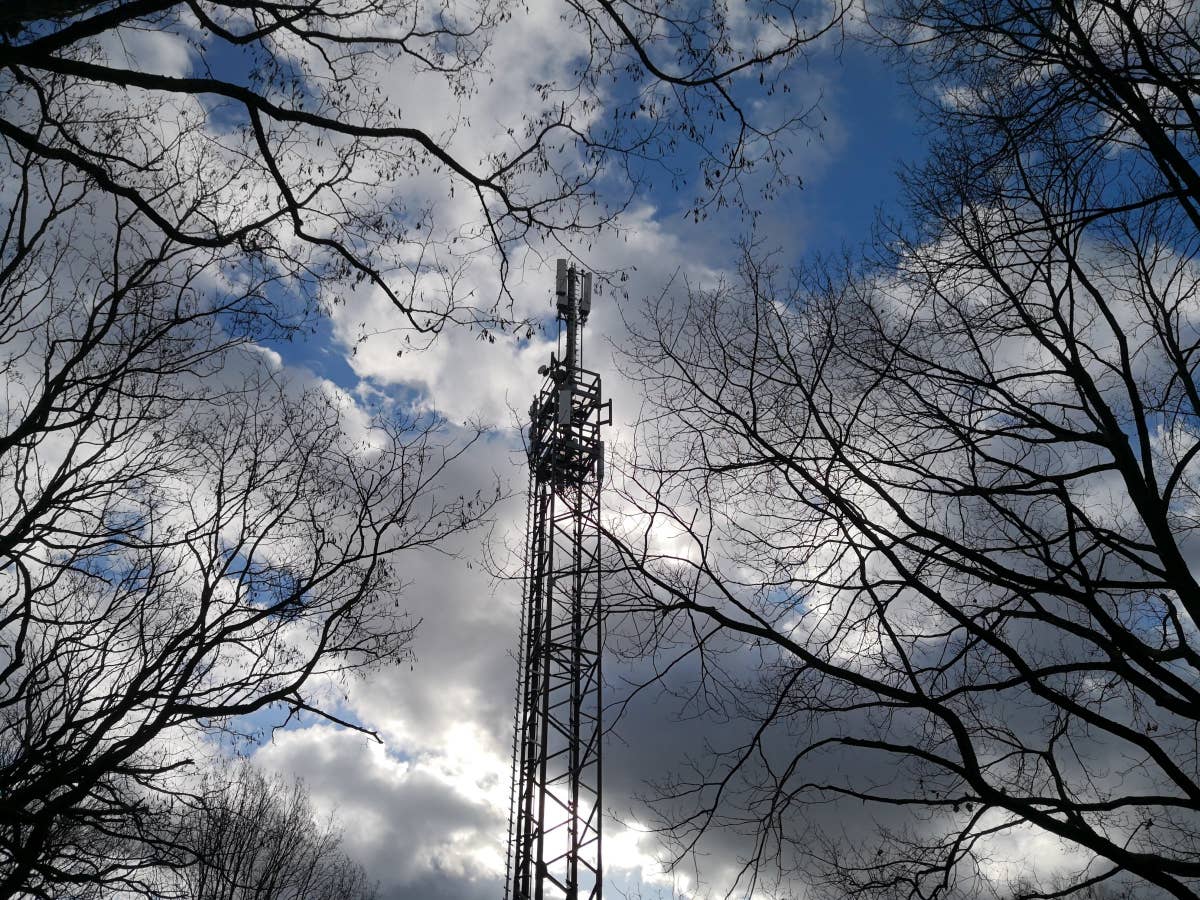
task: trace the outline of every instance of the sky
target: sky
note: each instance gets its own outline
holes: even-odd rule
[[[491,531],[462,538],[454,555],[432,551],[400,559],[408,585],[400,601],[419,622],[411,661],[347,685],[343,713],[381,735],[382,743],[330,724],[301,720],[279,731],[251,755],[264,770],[303,777],[319,812],[336,814],[345,829],[345,850],[365,866],[388,900],[469,900],[500,897],[505,850],[520,589],[516,579],[497,579],[489,557],[513,569],[514,549],[523,542],[525,472],[520,422],[553,345],[553,251],[539,253],[518,256],[513,274],[514,314],[539,319],[544,330],[527,339],[487,342],[469,330],[449,330],[423,352],[404,352],[391,302],[367,285],[346,294],[303,340],[263,344],[261,350],[288,379],[321,384],[364,410],[387,403],[439,417],[449,439],[461,438],[463,422],[480,421],[492,428],[460,461],[452,476],[461,493],[500,485],[511,497],[497,509]],[[920,158],[924,140],[909,91],[886,61],[852,41],[814,53],[793,73],[797,100],[818,104],[814,128],[796,137],[788,165],[803,184],[761,205],[755,225],[731,211],[695,223],[665,179],[632,198],[614,230],[572,248],[594,268],[628,276],[597,294],[585,339],[587,364],[600,370],[615,410],[609,444],[629,443],[641,403],[635,387],[622,379],[612,353],[622,345],[623,321],[651,298],[695,284],[712,284],[737,265],[738,241],[755,240],[787,263],[864,244],[878,213],[900,215],[897,169]],[[721,895],[722,878],[736,862],[736,844],[716,842],[701,868],[666,872],[640,796],[650,781],[667,775],[698,740],[715,737],[711,725],[671,714],[660,697],[647,696],[630,706],[608,740],[605,777],[607,898]],[[564,64],[580,38],[566,33],[553,4],[539,0],[517,10],[496,36],[490,66],[504,77],[479,84],[459,113],[474,123],[452,139],[467,156],[486,150],[490,124],[497,133],[524,108],[527,85]],[[134,51],[144,65],[163,70],[209,69],[218,78],[244,75],[237,57],[183,52],[151,34]],[[404,73],[385,73],[384,89],[411,122],[437,122],[449,99],[407,80]],[[478,253],[463,261],[465,286],[483,296],[496,290],[496,258]],[[405,189],[428,194],[446,220],[471,217],[468,200],[447,197],[437,184],[418,183]]]
[[[856,7],[841,41],[831,35],[761,81],[753,72],[729,88],[756,122],[767,128],[779,120],[802,114],[804,126],[783,139],[780,178],[761,169],[745,177],[753,215],[746,208],[709,206],[697,214],[694,187],[680,182],[672,167],[692,174],[704,165],[685,139],[657,166],[653,160],[609,161],[591,173],[602,207],[620,210],[608,227],[579,235],[533,233],[502,242],[506,268],[483,221],[479,198],[399,136],[392,144],[270,122],[265,136],[251,130],[248,110],[210,85],[200,95],[98,85],[69,77],[57,108],[77,130],[76,146],[100,152],[115,140],[129,158],[108,155],[122,179],[151,185],[162,209],[190,216],[192,225],[214,211],[223,224],[282,217],[251,235],[278,241],[261,257],[239,245],[197,273],[198,291],[213,302],[251,297],[253,307],[302,318],[309,327],[282,340],[256,330],[263,321],[238,311],[219,319],[213,341],[229,335],[260,342],[219,355],[222,368],[194,375],[191,369],[179,379],[197,395],[195,407],[220,406],[227,394],[262,416],[254,435],[285,421],[316,486],[306,497],[320,513],[297,519],[318,543],[256,541],[280,591],[294,583],[291,562],[341,527],[335,511],[343,497],[362,498],[339,479],[354,474],[370,479],[382,457],[372,423],[404,421],[434,428],[438,447],[464,448],[427,496],[431,507],[474,495],[499,498],[485,527],[455,533],[436,547],[408,548],[388,561],[402,587],[372,611],[394,624],[392,609],[404,609],[415,623],[410,652],[355,680],[307,685],[330,717],[289,716],[279,710],[257,712],[245,728],[260,729],[258,741],[207,731],[195,740],[218,761],[237,752],[284,779],[302,778],[320,815],[333,817],[344,831],[344,849],[379,885],[386,900],[503,897],[528,472],[523,447],[530,400],[557,343],[554,317],[555,257],[567,255],[598,273],[583,364],[601,373],[614,418],[603,436],[609,451],[608,483],[602,493],[605,524],[634,533],[644,524],[651,555],[660,547],[692,560],[687,521],[674,535],[634,507],[649,495],[697,514],[699,537],[736,597],[760,587],[755,596],[772,620],[836,662],[870,671],[879,639],[829,584],[852,558],[848,546],[805,517],[810,508],[818,519],[826,510],[806,493],[798,506],[774,469],[761,476],[753,450],[722,433],[720,404],[701,392],[660,390],[657,408],[638,382],[637,329],[679,325],[683,361],[719,383],[721,397],[747,398],[737,373],[721,381],[740,357],[782,338],[799,356],[798,372],[816,363],[806,354],[826,337],[822,325],[831,325],[844,361],[835,358],[828,389],[864,414],[850,416],[842,448],[863,440],[881,459],[912,450],[953,464],[955,448],[926,447],[929,410],[945,387],[952,403],[957,365],[974,380],[971,365],[1006,373],[1000,393],[1014,383],[1034,398],[1018,402],[1076,411],[1054,359],[1057,332],[1036,337],[1003,328],[980,350],[969,346],[952,324],[965,309],[969,320],[992,328],[987,285],[976,294],[971,266],[957,264],[953,224],[930,239],[931,230],[915,232],[926,242],[916,260],[947,260],[932,276],[946,279],[948,299],[893,270],[872,270],[868,316],[852,291],[838,298],[834,317],[819,291],[761,298],[745,290],[739,267],[750,244],[757,259],[769,259],[787,283],[789,268],[825,257],[878,249],[878,221],[906,223],[899,171],[920,164],[930,139],[913,90],[890,60],[858,39],[868,36]],[[912,834],[919,839],[973,818],[971,802],[962,813],[952,778],[927,788],[927,774],[910,757],[907,763],[879,765],[877,747],[820,738],[844,734],[886,734],[888,740],[941,740],[913,711],[859,703],[850,682],[816,676],[820,665],[795,667],[802,650],[725,629],[707,644],[701,661],[686,653],[692,633],[672,645],[673,627],[687,627],[662,609],[640,618],[612,615],[609,650],[605,658],[607,718],[603,807],[607,898],[814,897],[789,871],[778,892],[754,891],[738,871],[755,839],[766,833],[758,821],[708,829],[695,849],[670,865],[671,844],[655,830],[656,815],[669,805],[649,798],[671,793],[672,779],[710,765],[708,777],[721,777],[726,760],[754,734],[759,758],[732,774],[722,807],[731,816],[761,812],[756,805],[779,769],[797,793],[780,815],[787,819],[784,846],[827,848],[837,866],[857,857],[872,871],[872,860],[896,850],[904,866],[912,854],[897,851]],[[197,6],[179,3],[164,18],[104,32],[89,49],[97,58],[169,76],[205,75],[267,91],[295,90],[304,109],[337,98],[339,115],[422,129],[453,157],[485,167],[515,143],[519,128],[569,109],[576,123],[601,132],[610,119],[646,135],[655,118],[637,109],[640,99],[652,109],[670,93],[621,68],[613,78],[563,90],[596,51],[563,14],[576,0],[396,0],[416,15],[466,15],[498,7],[510,12],[491,28],[461,31],[461,47],[444,35],[427,45],[429,53],[482,51],[460,80],[402,55],[385,65],[382,54],[354,56],[355,78],[332,78],[310,43],[279,37],[283,44],[273,58],[254,45],[235,51],[193,20]],[[1137,345],[1136,388],[1176,381],[1149,336],[1149,319],[1125,295],[1149,301],[1179,293],[1179,308],[1194,312],[1194,250],[1180,247],[1176,269],[1171,253],[1131,278],[1131,259],[1089,240],[1074,261],[1095,274],[1099,306],[1117,305],[1121,316],[1069,317],[1080,326],[1105,397],[1115,410],[1138,399],[1129,396],[1114,357],[1128,344]],[[115,272],[139,257],[142,231],[129,237],[85,203],[43,242],[54,273],[44,279],[32,262],[21,277],[47,283],[47,295],[29,291],[31,305],[44,307],[49,321],[65,309],[68,325],[96,267]],[[980,846],[974,884],[994,888],[998,896],[1031,871],[1035,877],[1086,871],[1100,859],[1020,818],[1013,828],[992,830],[988,817],[999,814],[985,799],[977,826],[989,833]],[[351,232],[384,275],[381,279],[332,279],[316,292],[306,262],[318,270],[328,258],[292,233],[258,144],[272,146],[277,170],[301,184],[320,182],[326,169],[341,173],[303,212],[307,225],[322,235]],[[975,589],[973,565],[946,577],[938,564],[928,585],[945,605],[923,604],[919,592],[900,591],[883,605],[912,627],[909,660],[949,656],[948,670],[974,666],[973,656],[951,652],[939,609],[960,616],[967,608],[986,607],[990,588]],[[949,691],[1000,736],[981,742],[985,755],[1004,747],[1004,729],[1059,741],[1057,717],[1044,714],[1052,702],[1025,705],[1019,680],[993,705],[977,703],[971,691]],[[806,459],[793,422],[819,416],[821,404],[787,373],[747,401],[787,449],[769,458]],[[1096,521],[1097,547],[1108,547],[1109,533],[1134,534],[1145,516],[1123,523],[1130,492],[1113,471],[1080,462],[1077,508]],[[914,394],[914,407],[877,390],[867,373],[884,343],[858,328],[877,311],[906,318],[905,350],[919,349],[912,370],[901,367],[898,394]],[[186,457],[198,458],[192,437],[231,447],[230,456],[245,453],[254,471],[289,472],[269,451],[290,449],[271,440],[258,467],[257,445],[238,437],[236,419],[199,414],[188,404],[174,415]],[[419,333],[384,285],[435,306],[449,295],[485,310],[498,296],[501,316],[520,327],[450,324],[435,339]],[[1065,762],[1088,792],[1136,781],[1145,761],[1121,759],[1117,741],[1088,736]],[[1026,625],[1019,608],[1013,615],[1014,659],[1058,660],[1085,642],[1074,630]],[[976,540],[1002,558],[1009,548],[995,538],[996,518],[970,488],[945,491],[968,542]],[[866,479],[822,478],[857,508],[847,521],[880,526],[887,549],[895,547],[887,523],[901,517],[872,493]],[[191,479],[182,465],[164,472],[163,496],[178,498],[178,507],[160,515],[202,518],[210,500],[204,459]],[[636,479],[655,481],[653,464],[638,466],[659,453],[667,470],[703,457],[719,475],[703,485],[707,505],[689,494],[699,479],[643,489]],[[306,437],[320,435],[323,415],[337,417],[340,431],[337,464],[307,467]],[[917,811],[884,797],[880,803],[832,799],[840,787],[930,795]],[[724,5],[737,48],[767,28],[736,1]],[[860,598],[869,605],[898,563],[884,563],[868,552],[856,576],[869,579]],[[1131,745],[1157,741],[1141,709],[1117,696],[1114,714],[1136,724]],[[556,183],[544,169],[522,170],[514,188],[518,197],[538,196]],[[15,353],[10,386],[40,383],[38,353]],[[1149,845],[1162,840],[1158,823],[1116,813],[1113,818],[1132,841],[1143,828]],[[1056,261],[1051,254],[1046,285],[1024,284],[1017,292],[1035,309],[1057,287]],[[5,114],[38,119],[31,89],[9,90]],[[546,151],[567,172],[589,171],[575,143]],[[198,749],[192,743],[195,732],[163,736],[160,749],[170,759]],[[263,627],[291,650],[311,636],[267,618]],[[129,441],[139,453],[165,455],[157,429],[143,431]],[[219,529],[204,550],[221,556],[231,529],[259,530],[243,519]],[[971,102],[949,75],[934,100],[951,105]],[[1136,153],[1114,148],[1110,167],[1136,177]],[[653,657],[637,649],[639,624],[663,636]],[[1080,694],[1103,705],[1112,687],[1083,677]],[[1048,449],[1054,467],[1098,452],[1090,431],[1064,463]],[[168,274],[183,283],[193,261],[211,258],[190,248]],[[1012,529],[1032,524],[1021,485],[1011,513]],[[102,461],[126,474],[134,468],[123,444]],[[977,401],[990,423],[998,412],[1005,445],[1010,427],[1004,409]],[[143,490],[138,475],[127,476],[157,517],[157,488]],[[688,578],[688,565],[658,560],[669,577]],[[1055,547],[1056,511],[1037,525]],[[1016,765],[1002,748],[995,768],[1006,792],[1005,767]],[[242,671],[237,653],[215,668],[218,675]],[[984,672],[991,672],[991,638],[979,643]],[[1157,621],[1134,598],[1137,627]],[[182,583],[198,575],[189,562],[171,571]],[[680,801],[674,812],[703,802],[705,788]],[[1174,435],[1158,451],[1181,453],[1180,472],[1192,453],[1174,449]],[[274,512],[280,504],[268,483],[262,507]],[[265,299],[247,285],[266,272]],[[783,714],[763,714],[777,690]],[[669,0],[677,12],[698,8],[693,0]],[[1163,724],[1183,748],[1188,731]],[[1163,272],[1171,276],[1165,288],[1146,289]],[[943,482],[913,490],[936,497]],[[146,649],[146,639],[125,642],[135,654]],[[713,709],[705,692],[727,690]],[[48,452],[60,452],[66,437],[51,438]],[[1190,423],[1181,428],[1178,447],[1191,440]],[[1040,780],[1040,761],[1029,767],[1030,784]],[[695,318],[686,319],[682,304],[695,301]],[[385,505],[407,495],[403,489],[381,499]],[[379,21],[383,30],[402,27],[400,20]],[[829,0],[798,0],[820,10]],[[653,382],[653,360],[639,370]],[[984,441],[976,452],[986,458],[993,445]],[[782,671],[813,683],[775,678]],[[1036,161],[1036,143],[1021,153]],[[151,605],[167,621],[166,604]],[[47,326],[46,342],[61,343]]]
[[[382,745],[322,723],[291,726],[253,754],[266,769],[303,776],[319,810],[335,812],[344,824],[347,850],[381,883],[383,896],[395,900],[499,898],[505,848],[519,594],[516,583],[496,580],[486,569],[479,539],[464,542],[458,558],[435,555],[411,560],[411,583],[402,601],[421,623],[415,636],[415,663],[377,673],[349,688],[347,704],[357,719],[381,733]],[[621,220],[625,235],[596,239],[582,256],[599,270],[625,269],[628,300],[611,290],[597,297],[585,338],[588,364],[600,368],[615,409],[611,441],[627,440],[641,401],[612,364],[612,351],[622,337],[622,310],[690,281],[710,282],[737,263],[737,241],[752,237],[794,262],[809,254],[851,250],[867,240],[877,213],[900,214],[896,170],[920,157],[924,141],[910,94],[887,62],[853,42],[812,59],[799,75],[820,97],[821,129],[799,139],[790,163],[804,184],[764,206],[754,232],[735,214],[695,223],[680,212],[679,199],[665,184],[635,198]],[[499,555],[523,541],[525,468],[517,426],[540,380],[536,368],[548,360],[548,340],[481,342],[474,334],[447,332],[432,349],[398,359],[388,327],[395,313],[383,298],[364,292],[347,299],[308,341],[272,346],[283,367],[331,382],[360,401],[387,396],[436,412],[451,423],[477,418],[495,428],[469,455],[456,476],[469,486],[498,480],[515,494],[499,511],[489,539]],[[663,720],[650,701],[629,709],[606,747],[606,897],[696,896],[697,875],[719,895],[721,874],[734,859],[709,859],[703,872],[663,873],[660,846],[645,824],[638,797],[648,780],[662,777],[704,730],[703,723]],[[518,301],[550,326],[553,281],[548,265],[516,273]],[[475,261],[472,276],[486,283],[488,262]],[[358,344],[356,325],[378,334]],[[529,26],[516,15],[514,34]],[[516,36],[511,51],[527,49]]]

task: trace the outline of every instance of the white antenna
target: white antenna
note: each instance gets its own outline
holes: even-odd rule
[[[587,272],[583,274],[581,295],[579,303],[579,309],[581,322],[586,322],[590,312],[592,297],[592,273]]]
[[[560,313],[565,313],[568,305],[568,289],[569,277],[567,259],[557,259],[556,280],[556,295],[557,307]]]

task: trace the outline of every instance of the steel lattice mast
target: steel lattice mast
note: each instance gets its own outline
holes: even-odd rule
[[[600,900],[602,888],[601,821],[601,612],[598,513],[604,454],[599,428],[611,422],[611,406],[602,400],[600,375],[582,368],[582,333],[591,305],[591,276],[559,259],[556,286],[560,350],[539,371],[546,378],[532,405],[529,447],[530,480],[525,599],[522,618],[513,765],[513,790],[505,897],[509,900]]]

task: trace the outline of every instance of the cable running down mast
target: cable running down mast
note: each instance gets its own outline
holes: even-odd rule
[[[530,409],[530,511],[516,709],[506,900],[600,900],[602,888],[601,821],[601,655],[602,639],[598,516],[604,449],[599,428],[611,423],[611,403],[602,400],[600,374],[582,368],[582,331],[590,312],[592,276],[558,259],[556,285],[559,349],[539,371],[546,378]]]

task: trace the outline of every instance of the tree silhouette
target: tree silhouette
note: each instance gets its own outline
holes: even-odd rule
[[[635,196],[650,173],[699,186],[693,212],[742,198],[742,175],[757,169],[766,185],[782,176],[787,136],[804,126],[809,109],[789,109],[774,121],[759,122],[750,116],[750,93],[780,90],[790,62],[841,22],[841,9],[800,0],[751,6],[734,17],[719,4],[564,3],[562,16],[587,42],[563,74],[536,86],[529,111],[499,138],[480,130],[484,152],[466,151],[456,131],[474,132],[465,115],[447,107],[435,133],[408,101],[390,96],[387,79],[409,78],[436,102],[462,106],[485,77],[507,77],[491,68],[496,29],[517,11],[509,0],[453,5],[404,0],[322,0],[301,3],[132,0],[6,6],[0,20],[6,39],[0,45],[0,136],[6,144],[61,164],[123,201],[172,241],[197,248],[238,248],[244,256],[271,262],[314,290],[368,282],[389,297],[411,328],[428,333],[450,320],[485,324],[505,317],[502,306],[480,308],[420,277],[446,275],[470,248],[499,251],[502,283],[511,249],[532,238],[597,233],[624,204],[613,191],[601,192],[597,184],[619,169],[628,180],[625,199]],[[441,197],[461,191],[475,199],[475,221],[444,220],[430,196],[414,202],[400,189],[422,178],[440,184]],[[167,63],[123,43],[148,34],[170,41]],[[738,32],[746,24],[762,34],[748,40]]]
[[[907,174],[913,229],[885,231],[871,259],[847,264],[820,262],[787,276],[760,247],[747,248],[738,280],[658,302],[637,322],[628,367],[654,401],[627,466],[622,498],[644,515],[613,534],[629,588],[627,618],[613,626],[628,652],[658,654],[654,683],[683,691],[692,711],[725,715],[729,734],[658,788],[658,813],[680,861],[725,834],[743,853],[729,893],[801,883],[832,896],[929,897],[1197,896],[1200,763],[1194,739],[1200,714],[1200,599],[1195,570],[1200,345],[1195,90],[1199,68],[1194,11],[1161,3],[897,3],[877,25],[925,91],[936,138],[928,161]]]
[[[196,900],[373,900],[378,894],[361,867],[348,858],[341,848],[342,833],[332,818],[318,822],[304,783],[266,776],[250,764],[241,763],[228,773],[208,772],[198,790],[177,807],[174,838],[185,856],[175,875],[181,896]],[[171,891],[170,880],[161,888],[165,893]]]
[[[0,441],[0,597],[0,896],[58,896],[141,888],[156,837],[147,827],[173,792],[173,771],[194,759],[203,734],[250,739],[291,716],[306,714],[342,722],[334,698],[339,680],[406,656],[413,625],[400,607],[402,553],[474,527],[494,498],[442,496],[442,471],[471,441],[444,446],[431,421],[408,420],[383,410],[372,421],[327,386],[290,384],[254,343],[267,335],[285,335],[305,322],[302,315],[270,297],[273,271],[234,285],[209,278],[218,250],[201,256],[147,228],[136,209],[65,168],[27,151],[11,160],[18,182],[3,239],[0,279],[0,361],[6,386]]]

